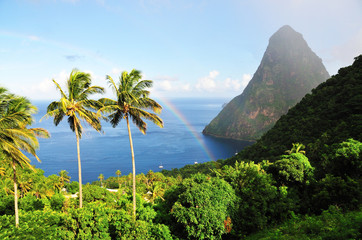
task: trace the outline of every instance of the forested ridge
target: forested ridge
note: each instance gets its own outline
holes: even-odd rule
[[[79,190],[78,182],[71,181],[66,171],[46,177],[41,169],[32,170],[26,167],[17,169],[19,196],[19,227],[15,227],[13,179],[13,168],[6,166],[0,170],[0,239],[7,239],[362,239],[362,213],[361,208],[362,192],[362,54],[351,66],[340,69],[339,73],[317,87],[277,122],[275,126],[253,145],[230,159],[189,166],[169,171],[155,172],[150,171],[146,174],[124,175],[115,169],[115,176],[105,179],[100,175],[99,180],[83,186],[83,207],[79,208],[79,199],[76,194]],[[133,176],[136,182],[136,218],[133,217]]]

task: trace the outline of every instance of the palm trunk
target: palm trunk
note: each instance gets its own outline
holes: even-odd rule
[[[18,199],[17,190],[18,190],[16,178],[16,167],[14,159],[13,161],[13,173],[14,171],[13,175],[14,187],[14,200],[15,216],[15,225],[18,229],[19,223],[19,216],[18,203]]]
[[[136,177],[135,162],[133,146],[132,138],[131,133],[129,121],[128,116],[126,116],[128,131],[130,144],[132,160],[133,174],[133,220],[136,220]]]
[[[79,134],[77,130],[77,126],[75,123],[75,130],[77,142],[77,146],[78,162],[78,167],[79,183],[79,208],[82,208],[82,181],[81,164],[80,153],[79,138]]]

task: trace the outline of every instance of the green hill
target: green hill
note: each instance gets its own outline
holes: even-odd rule
[[[362,142],[362,55],[355,58],[355,62],[350,66],[340,69],[337,74],[333,76],[328,80],[312,90],[312,94],[307,94],[297,105],[289,110],[287,114],[281,117],[276,123],[274,127],[261,137],[256,143],[240,152],[239,155],[229,160],[231,162],[237,159],[249,159],[255,161],[260,161],[264,159],[272,160],[276,158],[292,147],[292,143],[301,143],[307,146],[306,152],[309,158],[313,161],[313,153],[321,150],[327,146],[344,141],[349,137]]]
[[[220,113],[207,125],[203,131],[204,134],[228,138],[246,140],[255,140],[259,138],[274,125],[276,121],[301,99],[306,94],[319,84],[330,77],[321,60],[309,47],[301,34],[295,31],[289,26],[284,26],[270,37],[269,43],[260,65],[248,85],[245,89],[242,94],[236,97],[226,105]]]

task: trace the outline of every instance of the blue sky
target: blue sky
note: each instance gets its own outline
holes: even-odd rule
[[[134,68],[141,70],[146,78],[154,81],[152,97],[233,97],[241,93],[256,70],[266,49],[270,36],[286,23],[302,34],[313,51],[320,57],[331,75],[336,74],[339,68],[351,64],[354,57],[362,53],[362,1],[358,0],[235,0],[211,1],[193,0],[175,1],[165,0],[26,0],[0,0],[0,85],[7,88],[12,92],[33,99],[55,99],[59,98],[51,79],[63,83],[73,68],[92,73],[93,84],[106,87],[105,74],[117,78],[122,71],[129,71]],[[107,95],[112,96],[111,90],[107,90]]]

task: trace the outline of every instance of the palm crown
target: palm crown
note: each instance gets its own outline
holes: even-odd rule
[[[144,135],[147,129],[147,124],[142,118],[149,120],[158,126],[163,128],[163,120],[157,115],[146,110],[151,110],[156,113],[160,113],[162,109],[161,105],[149,97],[150,92],[146,89],[152,87],[152,80],[141,80],[142,76],[140,71],[134,69],[128,74],[125,70],[122,74],[117,85],[111,77],[107,75],[106,79],[108,80],[110,86],[115,93],[117,99],[113,100],[108,98],[103,98],[99,100],[104,106],[100,109],[104,113],[109,113],[108,118],[113,127],[117,126],[123,118],[130,117],[135,124]]]
[[[97,110],[100,106],[98,101],[89,99],[89,95],[97,93],[104,93],[104,88],[97,86],[91,86],[91,79],[90,74],[78,71],[76,68],[71,73],[67,83],[67,93],[63,91],[59,84],[54,79],[53,81],[61,95],[61,99],[58,101],[53,101],[48,107],[46,117],[54,117],[54,124],[57,126],[62,120],[64,116],[68,116],[68,122],[72,131],[77,130],[80,138],[83,131],[83,128],[80,119],[85,121],[98,131],[102,130],[99,118],[96,112],[91,110]]]

